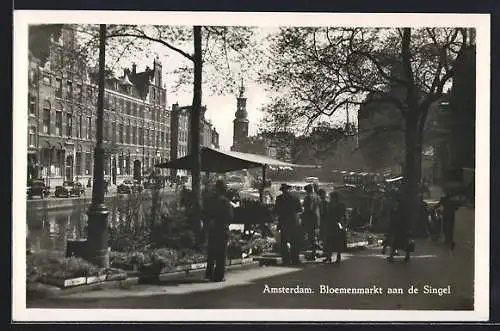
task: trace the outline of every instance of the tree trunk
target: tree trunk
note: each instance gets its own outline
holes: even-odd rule
[[[426,119],[427,111],[423,112],[420,112],[423,114],[419,120],[416,135],[417,133],[416,156],[416,182],[420,184],[422,177],[422,163],[423,141],[423,133]]]
[[[416,221],[417,209],[417,198],[418,190],[417,179],[419,170],[418,169],[418,163],[421,159],[418,154],[421,154],[421,148],[419,148],[418,137],[418,122],[416,117],[412,116],[408,116],[406,119],[405,138],[405,165],[404,174],[405,180],[403,190],[403,205],[405,213],[407,216],[406,220],[408,223],[406,224],[408,231],[412,228]]]
[[[196,234],[200,230],[201,210],[201,164],[200,131],[200,125],[202,97],[202,55],[201,26],[193,26],[194,44],[194,77],[193,100],[190,120],[191,142],[191,153],[195,156],[191,171],[192,179],[192,191],[193,195],[192,214],[192,220]]]

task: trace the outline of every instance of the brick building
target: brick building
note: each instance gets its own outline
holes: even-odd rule
[[[93,168],[93,150],[95,146],[96,127],[97,85],[97,71],[87,66],[87,62],[75,54],[75,32],[66,28],[57,42],[52,43],[47,61],[43,64],[30,54],[29,61],[29,83],[28,108],[29,115],[28,126],[28,178],[41,177],[51,186],[59,185],[65,180],[77,180],[85,184],[92,176]],[[109,73],[106,78],[104,105],[103,136],[105,148],[105,177],[116,184],[127,178],[139,178],[152,167],[154,163],[168,159],[170,152],[170,115],[166,101],[166,91],[162,84],[162,64],[156,57],[152,69],[148,68],[143,72],[137,72],[135,64],[131,70],[125,69],[121,78]]]
[[[170,159],[173,160],[187,155],[190,151],[190,142],[191,138],[190,131],[190,118],[191,106],[179,106],[177,103],[172,105],[170,124],[171,129],[170,136],[171,145],[170,152]],[[209,119],[205,118],[206,106],[202,106],[202,110],[200,128],[200,145],[206,147],[219,148],[219,134]],[[187,171],[171,169],[171,177],[182,176],[187,176]]]

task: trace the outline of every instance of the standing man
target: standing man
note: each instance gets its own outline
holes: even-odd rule
[[[208,248],[207,265],[205,277],[215,282],[219,282],[224,281],[226,254],[226,249],[229,236],[229,225],[232,221],[234,215],[232,206],[227,196],[227,188],[224,180],[218,180],[215,184],[215,193],[210,203],[204,204],[204,213],[205,217],[208,222]]]
[[[299,221],[302,210],[301,204],[299,198],[289,192],[291,187],[287,184],[282,184],[280,188],[282,194],[277,197],[274,208],[274,212],[278,219],[278,227],[281,233],[281,252],[283,260],[283,264],[300,264],[299,255],[300,249],[299,244],[300,240]],[[287,247],[289,243],[290,248]]]
[[[320,215],[320,206],[321,202],[317,194],[313,190],[313,186],[310,184],[306,186],[305,185],[306,195],[303,202],[303,212],[302,216],[304,229],[307,236],[307,246],[312,249],[312,259],[315,259],[316,255],[316,231],[319,227]]]

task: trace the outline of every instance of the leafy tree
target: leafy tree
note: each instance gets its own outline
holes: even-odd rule
[[[187,26],[150,25],[146,26],[128,25],[108,25],[107,38],[112,44],[111,48],[115,53],[118,62],[129,48],[144,52],[151,49],[153,45],[160,45],[170,52],[184,58],[185,62],[184,66],[175,70],[179,78],[177,88],[192,81],[193,100],[190,119],[191,144],[190,149],[192,153],[198,155],[197,161],[192,165],[192,189],[195,197],[194,210],[194,219],[200,219],[201,211],[201,178],[200,127],[202,100],[202,87],[204,82],[210,86],[212,91],[217,93],[234,92],[236,84],[235,75],[244,73],[250,75],[252,71],[250,64],[255,61],[245,59],[256,53],[248,52],[252,48],[252,41],[253,29],[246,27]],[[87,40],[96,40],[95,26],[82,26],[79,31],[88,36]],[[211,75],[203,82],[203,75],[204,68],[208,68]],[[235,66],[236,61],[240,67]]]
[[[269,59],[269,69],[261,75],[262,81],[268,84],[272,90],[282,93],[284,99],[294,106],[288,110],[299,121],[311,123],[323,117],[332,115],[348,104],[358,106],[367,102],[391,104],[401,115],[403,121],[405,154],[403,159],[405,179],[405,208],[411,217],[415,215],[417,188],[421,168],[422,134],[430,105],[442,96],[443,90],[453,77],[457,64],[456,59],[467,44],[468,30],[460,28],[427,28],[423,29],[401,28],[371,28],[287,27],[272,36],[272,43]],[[374,97],[364,100],[369,93]]]

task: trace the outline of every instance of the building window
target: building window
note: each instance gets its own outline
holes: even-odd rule
[[[126,107],[126,112],[129,116],[131,113],[131,105],[129,101],[127,101],[129,100],[125,101]]]
[[[76,175],[82,175],[82,152],[77,151],[76,153],[75,162],[75,171]]]
[[[82,86],[81,84],[77,84],[77,93],[76,91],[77,95],[78,101],[81,102],[83,97],[83,93]]]
[[[67,98],[71,99],[73,96],[73,86],[71,81],[68,81],[67,84]]]
[[[29,104],[28,103],[29,114],[34,115],[36,115],[36,100],[35,96],[29,94],[28,96]]]
[[[156,146],[159,147],[161,146],[160,141],[160,133],[158,132],[156,132]]]
[[[138,106],[139,110],[139,115],[141,118],[144,117],[144,107],[142,104]]]
[[[124,101],[125,100],[121,99],[119,101],[119,110],[122,114],[124,110],[124,108],[123,110],[124,106]]]
[[[30,127],[29,132],[29,146],[31,147],[35,147],[36,145],[36,128],[34,127]]]
[[[64,169],[64,150],[57,150],[56,153],[56,157],[53,163],[54,164],[55,172],[52,174],[57,177],[64,175],[63,174],[62,169]]]
[[[137,127],[134,126],[132,129],[132,142],[135,146],[137,143]]]
[[[149,145],[150,138],[149,133],[149,129],[146,129],[145,132],[146,132],[145,135],[145,145]]]
[[[51,134],[50,133],[51,112],[50,103],[46,102],[44,103],[43,116],[43,133],[47,134]]]
[[[119,124],[119,141],[120,143],[124,143],[124,136],[123,138],[124,132],[124,126],[123,124]]]
[[[56,78],[56,87],[55,96],[59,98],[62,98],[62,80],[60,78]]]
[[[86,139],[91,139],[92,125],[92,117],[88,116],[87,119],[87,124]]]
[[[162,130],[161,135],[161,142],[164,147],[165,144],[165,134]]]
[[[138,105],[135,103],[132,104],[133,110],[133,116],[137,117],[137,111]]]
[[[142,127],[139,127],[139,145],[144,145],[144,131]]]
[[[62,136],[62,124],[63,120],[62,111],[58,110],[56,112],[56,119],[55,123],[56,127],[56,132],[54,133],[58,136]]]
[[[77,130],[77,138],[82,138],[82,122],[83,120],[82,115],[79,115],[78,119]]]
[[[130,144],[130,125],[129,123],[126,127],[125,139],[127,144]]]
[[[104,98],[104,108],[109,110],[110,108],[110,97],[109,93],[105,93]]]
[[[92,154],[89,152],[86,153],[85,162],[85,173],[86,175],[90,175],[92,173],[91,169],[92,165]]]
[[[116,122],[114,121],[113,120],[112,125],[111,140],[114,142],[116,142]]]
[[[67,113],[66,116],[66,136],[71,137],[72,135],[72,115],[71,113]]]

